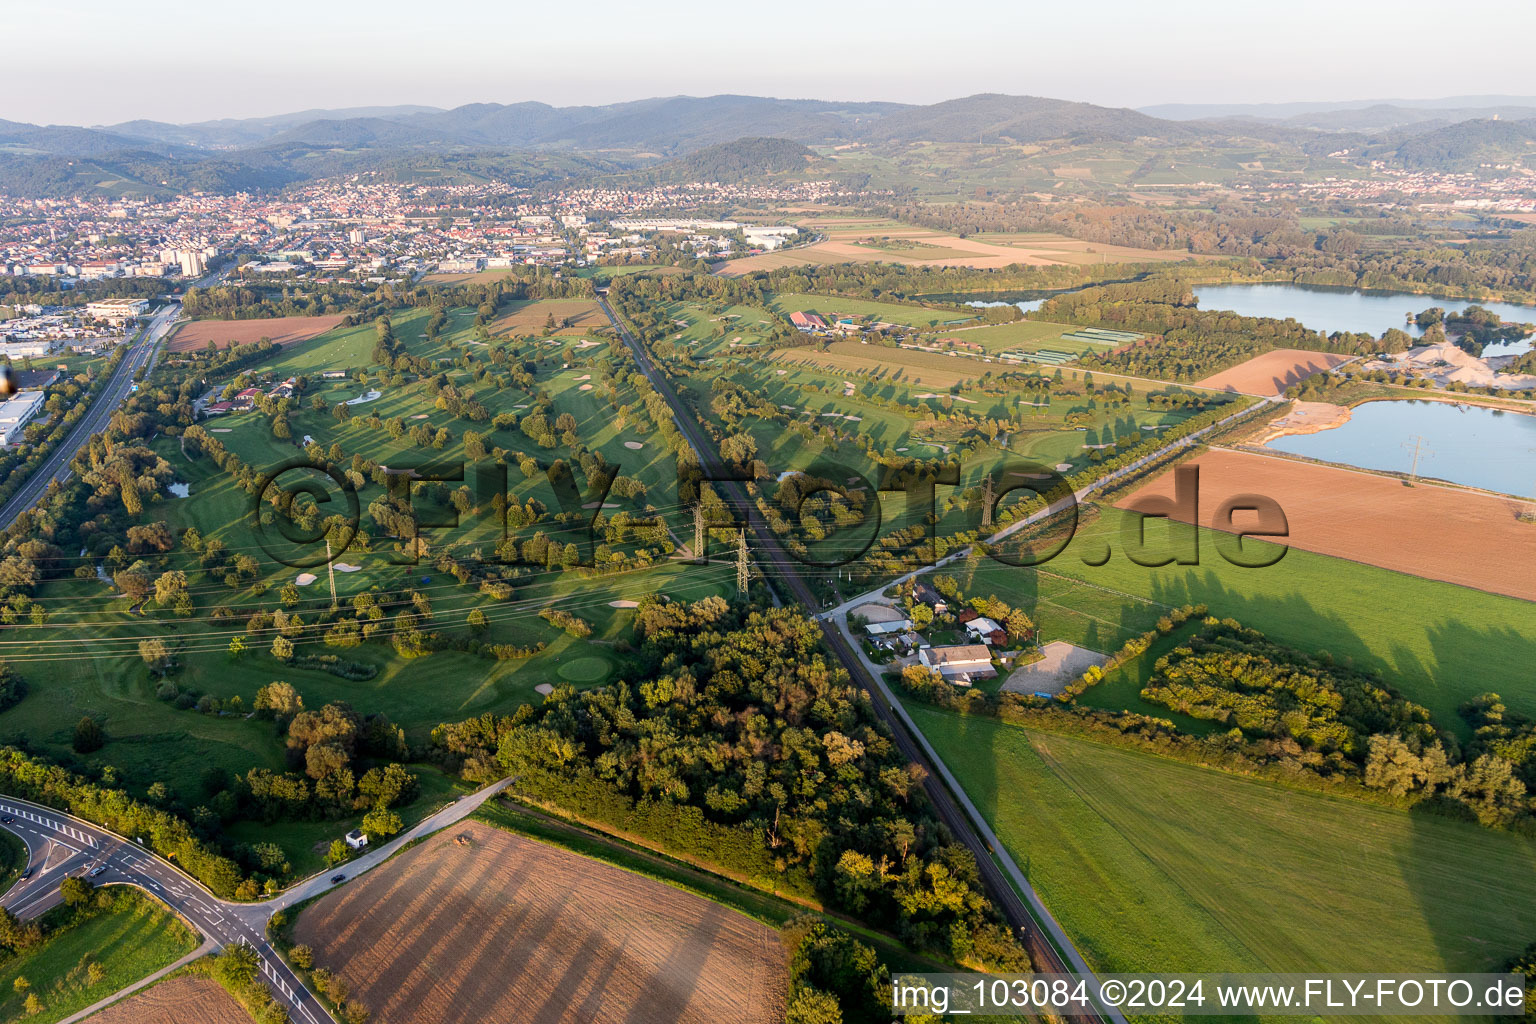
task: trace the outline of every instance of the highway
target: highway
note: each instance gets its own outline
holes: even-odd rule
[[[8,797],[0,797],[0,815],[13,819],[0,825],[20,836],[27,845],[33,874],[0,897],[0,905],[23,919],[35,918],[61,901],[60,884],[65,876],[81,876],[101,866],[106,869],[90,881],[95,885],[131,884],[159,899],[220,948],[239,942],[254,948],[260,957],[262,979],[286,1008],[295,1024],[322,1024],[333,1019],[267,941],[264,925],[271,912],[259,904],[232,904],[218,898],[164,859],[107,831],[53,809]]]
[[[1086,963],[1048,913],[1020,872],[1016,879],[1027,899],[1009,881],[993,858],[993,848],[944,782],[949,774],[896,712],[893,697],[832,621],[816,616],[831,650],[852,678],[868,692],[877,714],[894,736],[903,756],[926,769],[925,789],[941,820],[953,835],[971,850],[989,895],[1011,925],[1017,929],[1037,971],[1091,975]],[[615,314],[604,296],[598,297],[603,309],[636,359],[641,370],[670,407],[678,427],[712,476],[723,477],[718,456],[690,410],[682,403],[666,375],[659,370],[648,352]],[[818,604],[800,575],[798,565],[786,554],[740,483],[723,483],[724,497],[744,515],[755,538],[754,556],[771,564],[774,575],[811,614]],[[1085,1018],[1126,1024],[1124,1016],[1113,1008],[1105,1015]],[[999,844],[996,848],[1001,856],[1008,857]]]
[[[17,883],[0,898],[0,905],[23,919],[35,918],[61,902],[60,884],[66,876],[82,876],[100,866],[106,869],[90,880],[95,885],[124,884],[138,887],[169,906],[216,948],[245,943],[258,953],[262,979],[296,1024],[333,1024],[333,1018],[266,939],[266,924],[274,913],[329,891],[340,883],[330,881],[338,873],[351,880],[383,863],[409,843],[459,822],[512,782],[506,778],[447,805],[395,839],[339,867],[320,872],[271,899],[253,903],[238,903],[218,898],[171,863],[139,845],[63,812],[8,796],[0,796],[0,826],[18,835],[27,846],[31,876]]]
[[[65,483],[71,473],[70,464],[74,456],[87,442],[91,435],[102,430],[131,391],[134,375],[141,368],[152,368],[156,348],[181,310],[181,304],[174,301],[155,314],[136,338],[110,378],[92,400],[85,414],[0,511],[0,530],[9,529],[19,515],[37,504],[53,482]]]

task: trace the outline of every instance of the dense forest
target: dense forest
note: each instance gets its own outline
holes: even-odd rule
[[[743,876],[757,886],[821,902],[898,934],[909,944],[982,969],[1020,969],[1027,959],[984,894],[970,853],[947,837],[924,796],[922,770],[904,761],[864,695],[826,658],[821,631],[801,614],[787,610],[752,611],[711,597],[690,605],[648,598],[637,609],[636,636],[642,664],[634,682],[586,692],[560,690],[540,708],[525,707],[508,719],[484,718],[438,728],[433,741],[472,778],[516,776],[521,794]]]
[[[1032,317],[1045,320],[1107,327],[1153,335],[1151,339],[1106,352],[1092,352],[1080,357],[1079,364],[1087,368],[1180,381],[1196,381],[1268,350],[1284,347],[1352,354],[1404,351],[1412,339],[1404,331],[1390,330],[1380,339],[1367,334],[1338,333],[1326,336],[1291,320],[1243,316],[1230,311],[1201,310],[1187,281],[1176,273],[1165,273],[1134,282],[1101,285],[1059,295],[1047,300]]]

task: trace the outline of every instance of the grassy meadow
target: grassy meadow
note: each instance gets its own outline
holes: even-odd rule
[[[59,1021],[192,952],[200,943],[190,928],[159,903],[132,891],[122,891],[112,907],[51,937],[41,946],[0,963],[0,1021],[24,1020],[45,1024]],[[29,991],[42,1002],[42,1010],[29,1016],[24,1009],[25,995],[15,988],[16,979],[25,977]],[[90,965],[100,967],[100,981],[91,981]]]
[[[1287,789],[1092,741],[1025,729],[980,716],[964,717],[913,704],[915,719],[1093,967],[1108,971],[1489,971],[1526,946],[1536,928],[1536,841],[1423,813],[1412,813]]]
[[[1377,671],[1407,697],[1429,708],[1439,727],[1466,734],[1456,708],[1469,698],[1491,690],[1501,693],[1512,710],[1536,714],[1536,680],[1529,671],[1530,603],[1294,549],[1266,568],[1243,568],[1223,559],[1217,544],[1231,544],[1231,537],[1199,530],[1200,565],[1146,568],[1125,557],[1125,528],[1135,517],[1111,508],[1101,508],[1059,556],[1039,568],[1019,568],[984,559],[967,568],[951,569],[970,592],[992,593],[1032,611],[1048,639],[1063,639],[1108,653],[1147,628],[1165,608],[1204,602],[1216,616],[1233,618],[1280,641],[1310,651],[1324,651]],[[1151,520],[1146,530],[1151,552],[1162,551],[1167,525]],[[1274,549],[1250,539],[1244,548]],[[1112,553],[1102,566],[1086,564],[1103,558],[1107,549]]]

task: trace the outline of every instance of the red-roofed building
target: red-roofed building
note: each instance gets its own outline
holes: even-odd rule
[[[827,322],[817,314],[800,311],[795,311],[790,314],[790,322],[799,330],[805,333],[814,333],[820,331],[826,331],[828,327]]]

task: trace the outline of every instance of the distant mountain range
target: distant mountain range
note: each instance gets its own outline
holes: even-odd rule
[[[923,142],[963,144],[1105,143],[1154,147],[1199,145],[1243,138],[1294,148],[1314,157],[1343,149],[1410,166],[1454,169],[1524,158],[1531,153],[1536,97],[1459,97],[1430,101],[1387,101],[1331,104],[1171,105],[1135,110],[1038,97],[984,94],[927,105],[782,99],[733,95],[657,98],[600,106],[556,107],[544,103],[472,104],[448,110],[423,106],[362,107],[180,125],[144,120],[91,128],[0,122],[0,189],[19,194],[63,194],[83,190],[162,193],[186,189],[270,188],[288,182],[372,168],[405,175],[420,169],[493,177],[515,174],[529,180],[657,167],[665,174],[688,166],[689,155],[744,139],[753,145],[708,156],[699,164],[734,173],[751,173],[742,160],[771,157],[760,170],[779,173],[808,164],[805,146],[858,144],[888,148]]]

